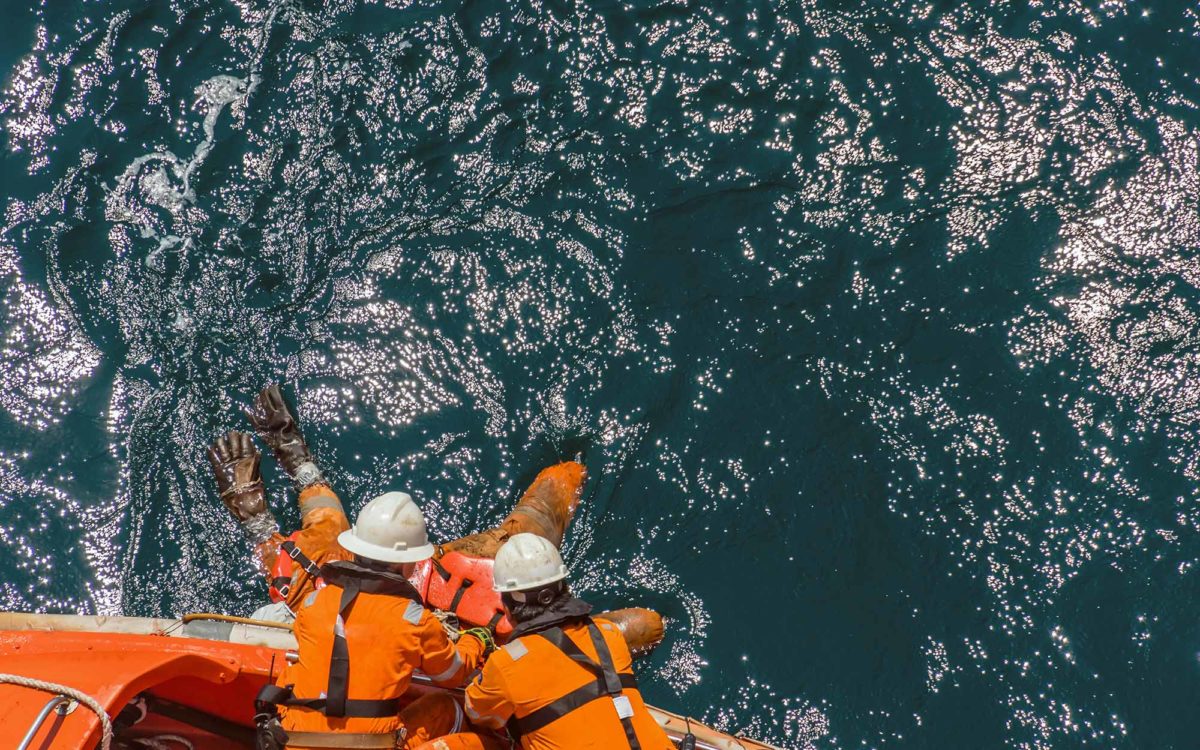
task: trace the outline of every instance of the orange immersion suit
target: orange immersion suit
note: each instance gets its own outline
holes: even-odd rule
[[[674,745],[648,712],[636,686],[629,649],[617,625],[602,619],[581,618],[528,635],[520,636],[495,652],[488,660],[481,675],[467,687],[465,702],[466,715],[476,724],[493,729],[507,728],[520,738],[520,746],[526,750],[674,750]]]
[[[481,663],[486,648],[479,639],[466,634],[455,644],[449,640],[440,622],[423,607],[410,583],[398,574],[381,573],[345,561],[324,567],[325,587],[309,593],[299,610],[294,626],[300,660],[284,669],[276,684],[287,693],[265,699],[279,704],[282,727],[292,736],[288,748],[305,748],[303,732],[385,735],[404,730],[408,738],[400,747],[413,748],[441,734],[458,731],[462,722],[455,702],[434,696],[416,701],[399,713],[396,701],[407,691],[414,670],[420,670],[440,685],[459,686]]]
[[[302,603],[317,585],[316,569],[329,562],[349,560],[354,556],[338,544],[337,536],[350,527],[340,499],[327,483],[317,483],[304,488],[299,494],[302,528],[287,538],[278,532],[256,546],[255,554],[260,566],[267,575],[272,589],[272,598],[284,602],[293,612],[297,612]],[[291,560],[281,560],[281,547],[287,543],[299,553],[295,564],[281,565]],[[281,580],[280,574],[291,574]]]

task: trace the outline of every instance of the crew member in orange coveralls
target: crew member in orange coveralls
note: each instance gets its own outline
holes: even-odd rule
[[[481,628],[463,631],[456,644],[450,641],[440,621],[421,604],[421,597],[409,581],[414,565],[433,556],[434,548],[428,540],[424,515],[408,494],[391,491],[367,503],[351,529],[340,534],[337,542],[354,556],[352,561],[335,561],[321,568],[325,586],[308,594],[297,613],[294,628],[300,658],[284,670],[275,685],[267,685],[258,696],[260,747],[297,749],[340,747],[412,748],[438,736],[459,730],[463,722],[460,708],[447,693],[430,694],[400,709],[398,701],[408,689],[414,670],[420,670],[439,685],[457,686],[480,665],[492,642],[489,632]],[[272,716],[271,705],[279,707],[279,717]]]
[[[565,583],[566,571],[556,545],[541,537],[523,532],[507,540],[495,557],[494,584],[516,626],[512,639],[489,658],[481,675],[466,688],[465,711],[474,724],[496,730],[506,728],[524,750],[674,750],[674,745],[646,709],[633,674],[630,651],[617,626],[606,619],[590,617],[591,605],[571,596]],[[479,736],[456,734],[421,746],[421,750],[455,750],[481,747]]]
[[[256,549],[256,556],[268,578],[273,603],[255,610],[252,619],[291,622],[295,610],[311,591],[321,585],[320,566],[350,557],[336,542],[338,535],[350,528],[341,502],[322,474],[276,384],[260,392],[246,415],[298,489],[302,528],[285,538],[267,504],[260,472],[260,456],[250,435],[234,430],[216,440],[208,453],[223,502],[243,527]],[[495,626],[502,641],[512,629],[511,620],[495,621],[504,613],[497,595],[490,589],[491,563],[501,545],[516,533],[531,532],[560,544],[575,512],[586,477],[585,467],[577,461],[565,461],[542,470],[501,525],[437,546],[432,561],[419,565],[414,578],[427,605],[454,613],[462,624]],[[618,624],[635,653],[649,650],[661,640],[664,631],[659,614],[639,607],[605,613],[606,618]]]
[[[299,491],[302,529],[285,538],[268,507],[260,474],[260,456],[249,434],[233,431],[215,441],[208,453],[223,502],[243,526],[256,548],[256,556],[268,574],[274,603],[255,611],[254,619],[291,621],[295,612],[323,582],[321,565],[353,557],[336,541],[349,527],[341,502],[321,474],[277,385],[262,390],[247,415]],[[568,461],[547,468],[540,472],[508,517],[498,526],[436,547],[431,568],[428,562],[420,563],[425,573],[407,577],[423,584],[420,594],[427,594],[426,603],[456,612],[469,625],[472,613],[488,615],[476,618],[474,624],[486,624],[495,605],[489,603],[483,584],[463,595],[475,570],[483,560],[489,565],[503,543],[517,533],[532,532],[560,544],[578,503],[586,472],[580,462]],[[634,652],[652,649],[664,635],[661,616],[649,610],[635,608],[606,613],[603,617],[617,623]],[[440,718],[425,721],[430,726],[449,727],[429,735],[454,730],[461,710],[452,701],[441,699],[434,704],[427,700],[421,709]],[[493,747],[493,740],[471,737],[465,748]]]

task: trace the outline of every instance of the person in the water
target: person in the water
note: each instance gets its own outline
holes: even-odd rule
[[[350,528],[342,503],[321,472],[277,386],[271,385],[260,392],[246,413],[259,435],[271,448],[277,461],[291,479],[297,491],[301,517],[301,529],[284,538],[268,505],[260,471],[261,456],[249,434],[234,430],[214,441],[208,452],[221,500],[239,522],[253,545],[259,565],[268,574],[272,603],[257,610],[251,617],[257,619],[290,622],[299,604],[320,582],[320,566],[333,561],[350,559],[350,553],[337,544],[337,536]]]
[[[250,435],[236,430],[216,439],[208,452],[222,501],[240,523],[255,547],[257,560],[267,576],[273,603],[258,609],[252,618],[289,622],[308,595],[322,585],[321,566],[352,557],[337,541],[338,536],[350,528],[342,503],[322,473],[277,385],[271,385],[259,393],[246,413],[259,436],[270,446],[279,464],[290,477],[299,494],[301,529],[285,537],[268,505],[260,471],[261,457]],[[577,506],[586,477],[585,467],[577,461],[565,461],[542,470],[506,519],[497,526],[435,547],[433,557],[417,566],[412,578],[426,604],[454,614],[464,626],[479,625],[494,627],[499,641],[504,641],[513,628],[490,584],[492,561],[502,544],[517,533],[531,532],[560,545]],[[663,638],[663,621],[657,613],[640,607],[607,612],[604,617],[618,623],[635,654],[653,648]]]

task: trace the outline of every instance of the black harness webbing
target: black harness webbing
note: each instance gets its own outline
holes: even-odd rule
[[[458,608],[467,590],[475,581],[464,579],[456,591],[449,606],[450,611],[455,612],[457,615]]]
[[[455,590],[447,610],[457,615],[459,606],[466,592],[476,581],[464,577],[459,585]],[[442,578],[443,582],[449,582],[453,576],[437,559],[431,561],[436,573]],[[500,613],[495,619],[496,623],[503,617],[503,613]]]
[[[497,626],[504,617],[504,611],[497,611],[489,621],[486,626],[490,630],[494,632]]]
[[[611,654],[598,627],[589,618],[587,625],[590,637],[600,663],[593,662],[558,626],[538,633],[569,658],[594,676],[594,680],[524,717],[518,718],[514,715],[508,724],[509,731],[517,738],[540,729],[584,705],[603,697],[613,698],[615,708],[617,699],[627,700],[622,693],[622,689],[638,689],[634,674],[616,673]],[[633,726],[631,716],[623,716],[618,708],[618,713],[630,750],[642,750]]]
[[[344,629],[344,621],[345,615],[359,593],[359,586],[356,578],[344,582],[335,623],[334,634],[330,662],[325,715],[331,717],[344,717],[348,694],[349,664],[349,651]]]
[[[349,562],[339,561],[328,565],[319,570],[329,584],[342,589],[335,621],[326,697],[322,699],[298,699],[293,696],[291,687],[283,688],[273,685],[265,685],[257,698],[260,702],[301,707],[319,711],[329,717],[353,717],[376,718],[392,716],[399,712],[397,699],[372,700],[348,700],[349,651],[345,633],[345,617],[360,592],[396,596],[421,604],[420,596],[408,581],[399,575],[370,570]]]
[[[283,687],[268,683],[261,689],[256,697],[256,702],[305,708],[323,713],[327,713],[327,699],[299,699],[294,697],[291,686]],[[343,717],[364,718],[384,718],[397,715],[400,708],[396,699],[384,700],[357,700],[351,699],[345,701]]]
[[[320,566],[312,560],[296,545],[294,541],[286,540],[279,546],[285,552],[305,570],[309,575],[315,578],[320,576],[321,572]]]
[[[280,549],[299,565],[308,575],[314,578],[319,577],[321,572],[320,567],[310,558],[291,540],[287,540],[280,544]],[[292,578],[280,576],[272,580],[271,585],[278,591],[280,595],[286,598],[290,590]]]

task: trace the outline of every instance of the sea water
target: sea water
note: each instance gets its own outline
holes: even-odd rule
[[[266,597],[246,544],[216,496],[203,449],[220,431],[248,426],[238,410],[267,382],[282,382],[324,469],[352,512],[381,490],[408,489],[424,506],[441,541],[495,524],[541,467],[583,451],[592,476],[565,550],[575,590],[601,607],[651,605],[669,618],[665,642],[639,669],[650,701],[791,748],[1194,748],[1199,727],[1200,331],[1200,11],[1195,3],[1112,0],[973,2],[434,0],[6,1],[0,32],[0,199],[0,604],[4,609],[164,616],[205,609],[247,614]],[[290,490],[269,456],[263,463],[274,510],[288,529],[299,523]]]

